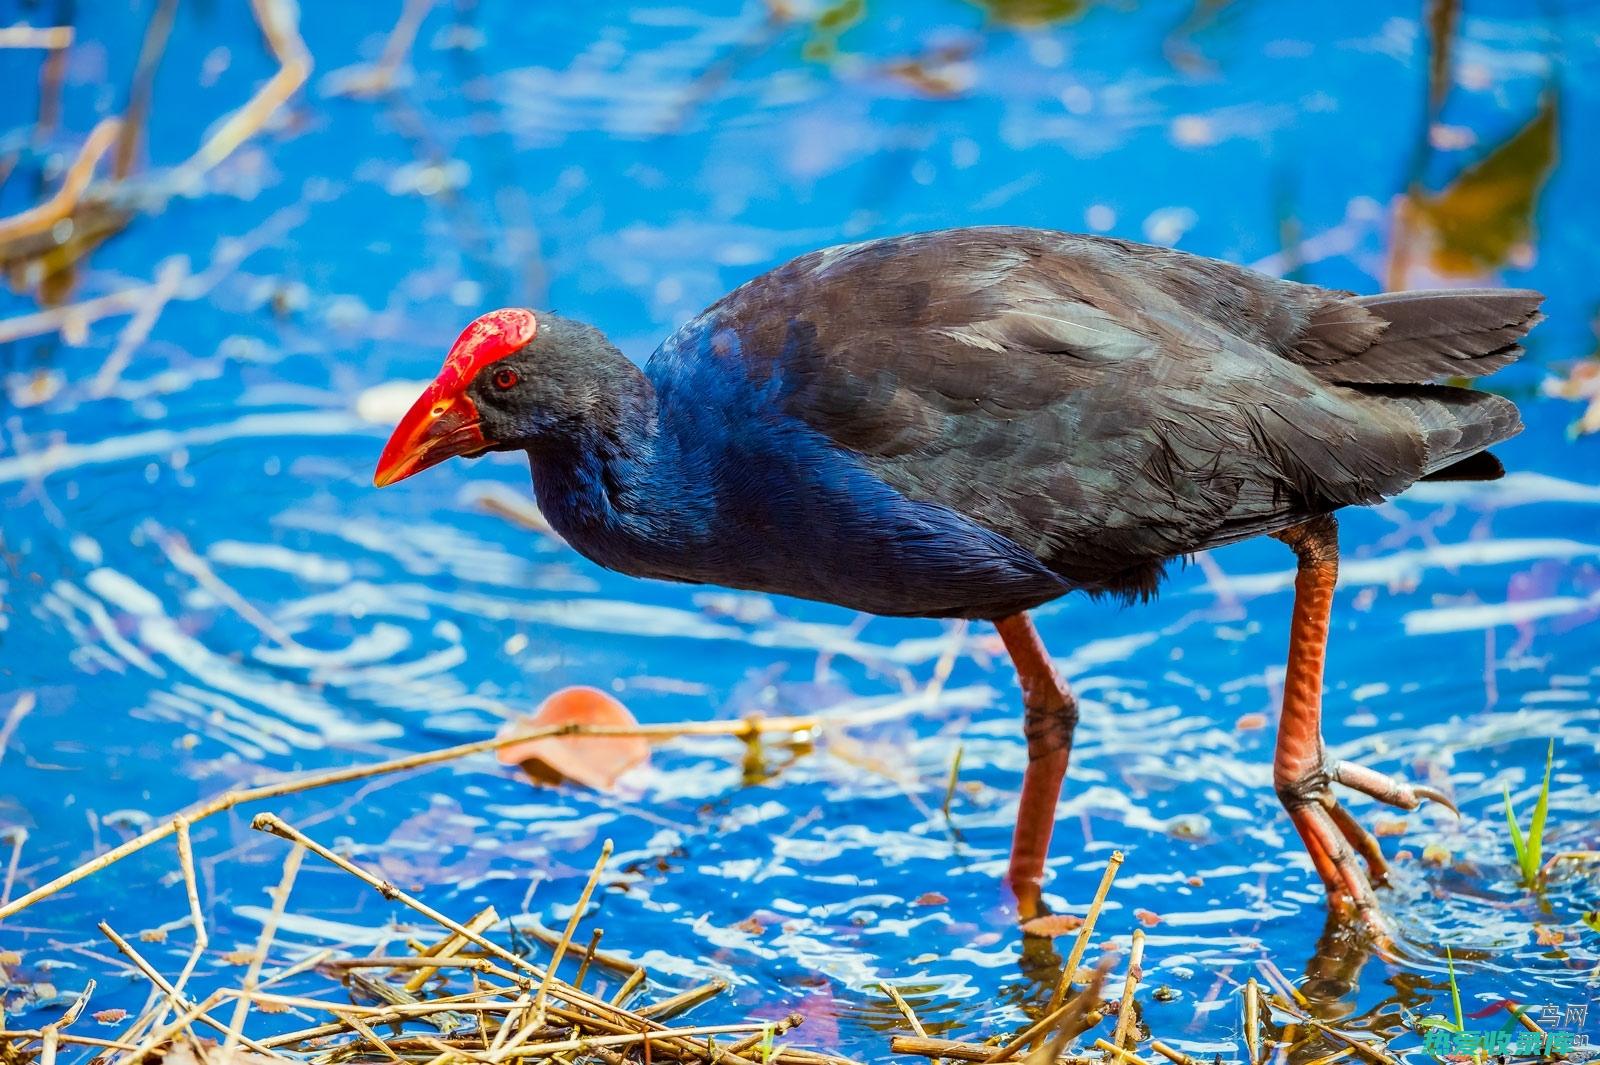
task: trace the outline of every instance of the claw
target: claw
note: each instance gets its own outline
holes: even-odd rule
[[[1458,819],[1462,816],[1457,805],[1446,795],[1441,791],[1428,785],[1412,785],[1412,791],[1420,799],[1434,802],[1446,808]]]

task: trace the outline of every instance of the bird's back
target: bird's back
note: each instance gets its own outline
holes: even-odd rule
[[[1129,242],[1027,229],[979,228],[934,232],[827,249],[800,257],[736,289],[663,345],[649,371],[666,388],[691,377],[770,424],[804,428],[844,470],[864,473],[912,503],[945,509],[1021,547],[1072,586],[1124,594],[1149,592],[1168,558],[1288,526],[1345,505],[1376,502],[1429,475],[1493,475],[1498,465],[1478,453],[1520,428],[1514,406],[1495,395],[1427,383],[1445,376],[1479,377],[1517,358],[1517,339],[1537,321],[1538,294],[1523,291],[1463,290],[1364,297],[1278,280],[1227,263]]]

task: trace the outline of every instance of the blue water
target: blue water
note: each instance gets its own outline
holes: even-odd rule
[[[1398,1032],[1401,1008],[1445,1013],[1443,948],[1452,946],[1468,1011],[1503,998],[1565,1008],[1596,996],[1595,867],[1568,867],[1539,898],[1516,886],[1500,801],[1508,786],[1526,823],[1550,737],[1557,740],[1546,853],[1600,844],[1600,438],[1572,435],[1584,406],[1543,392],[1593,351],[1600,227],[1600,12],[1586,3],[1469,2],[1454,28],[1438,114],[1428,119],[1429,33],[1393,4],[1072,4],[1025,5],[1052,17],[1025,27],[964,2],[884,3],[772,17],[764,5],[441,5],[427,15],[395,92],[371,99],[343,92],[380,51],[398,4],[305,4],[300,28],[317,69],[292,105],[195,184],[174,187],[165,175],[275,70],[245,4],[181,4],[155,82],[144,164],[125,187],[134,215],[44,291],[24,264],[0,299],[0,321],[173,277],[175,295],[140,335],[126,312],[0,345],[0,736],[0,880],[15,857],[14,897],[198,799],[283,771],[346,765],[480,738],[569,683],[606,686],[651,723],[805,711],[863,721],[807,750],[770,749],[767,778],[745,785],[735,740],[670,743],[614,796],[535,789],[488,758],[280,801],[277,812],[460,918],[488,904],[560,923],[606,836],[618,849],[592,921],[670,990],[719,974],[736,988],[696,1020],[807,1012],[797,1042],[882,1060],[894,1022],[874,982],[905,982],[930,1025],[973,1039],[1017,1026],[1059,964],[1048,945],[1021,943],[1000,885],[1023,756],[1015,682],[990,632],[615,576],[483,507],[482,498],[528,498],[527,469],[509,456],[450,465],[380,493],[369,482],[393,403],[373,387],[428,379],[461,325],[484,308],[525,303],[595,322],[639,360],[674,326],[757,271],[818,245],[921,228],[985,222],[1105,230],[1338,286],[1500,283],[1541,287],[1551,297],[1525,363],[1492,382],[1521,402],[1530,430],[1500,451],[1513,476],[1495,485],[1433,486],[1343,520],[1346,566],[1331,649],[1327,737],[1339,755],[1450,788],[1466,816],[1406,816],[1387,905],[1411,950],[1407,963],[1313,951],[1324,922],[1321,891],[1270,788],[1269,763],[1289,604],[1289,554],[1273,542],[1235,546],[1174,573],[1159,603],[1129,610],[1073,598],[1038,612],[1040,630],[1085,702],[1048,885],[1056,907],[1081,914],[1113,849],[1128,854],[1101,929],[1116,944],[1149,922],[1145,1010],[1157,1034],[1196,1053],[1239,1057],[1239,984],[1268,959],[1360,1030]],[[0,950],[22,953],[1,996],[14,1022],[45,1024],[90,976],[101,982],[92,1008],[137,1008],[145,994],[93,928],[170,931],[140,949],[173,974],[192,941],[172,846],[164,843],[0,925]],[[0,214],[34,204],[97,120],[122,109],[152,2],[78,4],[58,127],[35,138],[40,52],[0,48]],[[285,850],[239,810],[196,827],[211,942],[197,985],[238,983],[226,951],[254,943]],[[406,914],[314,860],[299,879],[271,966],[329,945],[403,941]],[[962,772],[948,823],[939,810],[957,748]],[[1395,209],[1411,185],[1435,210]],[[1363,819],[1398,819],[1361,799]]]

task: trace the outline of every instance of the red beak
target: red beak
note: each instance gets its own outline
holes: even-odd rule
[[[437,380],[427,388],[402,418],[382,452],[374,476],[374,485],[382,488],[453,457],[483,452],[489,446],[482,432],[476,406],[464,395],[448,393]]]

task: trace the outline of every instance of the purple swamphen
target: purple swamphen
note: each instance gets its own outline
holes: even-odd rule
[[[1223,262],[1132,242],[999,226],[938,231],[825,249],[804,255],[741,286],[670,336],[641,371],[591,326],[549,314],[500,309],[471,323],[383,450],[374,481],[383,487],[453,456],[525,450],[541,511],[574,548],[600,565],[635,576],[720,585],[825,601],[876,614],[993,620],[1020,674],[1028,751],[1009,877],[1023,916],[1034,915],[1078,711],[1026,612],[1075,589],[1132,601],[1154,595],[1169,560],[1265,533],[1287,543],[1299,558],[1284,695],[1274,766],[1275,785],[1332,900],[1374,926],[1385,861],[1375,840],[1334,797],[1336,782],[1406,810],[1443,795],[1328,756],[1320,728],[1323,665],[1338,557],[1335,510],[1380,502],[1422,479],[1495,479],[1504,469],[1485,449],[1520,431],[1517,408],[1500,396],[1431,381],[1488,374],[1520,357],[1519,339],[1540,320],[1538,292],[1477,289],[1359,295],[1275,279]]]

